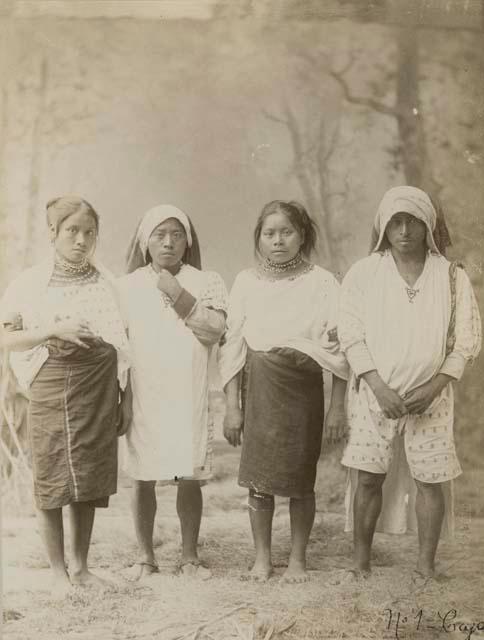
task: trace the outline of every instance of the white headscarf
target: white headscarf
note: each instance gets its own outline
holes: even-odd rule
[[[392,216],[400,212],[407,213],[424,222],[427,228],[426,240],[428,248],[434,253],[440,253],[436,245],[433,234],[436,226],[437,216],[435,209],[428,195],[420,189],[410,186],[400,186],[389,189],[385,194],[380,202],[374,223],[374,230],[377,237],[377,241],[373,251],[379,251],[385,235],[385,230]]]
[[[158,226],[168,219],[174,218],[181,223],[185,231],[187,238],[187,243],[188,247],[192,247],[192,239],[190,225],[188,218],[186,214],[173,205],[159,205],[147,211],[143,217],[138,228],[137,235],[141,250],[145,259],[148,246],[148,242],[151,235]]]

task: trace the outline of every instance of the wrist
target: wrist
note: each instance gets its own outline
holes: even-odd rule
[[[54,321],[50,324],[46,328],[42,333],[43,333],[43,341],[46,341],[58,337],[57,332],[57,325]]]
[[[431,380],[432,388],[437,396],[447,385],[451,381],[450,377],[444,374],[438,374]]]
[[[371,388],[373,392],[377,392],[381,390],[386,387],[385,383],[383,381],[376,370],[372,370],[363,374],[361,376]]]
[[[173,307],[176,313],[183,319],[187,318],[192,311],[197,301],[195,297],[189,292],[183,288],[178,285],[179,288],[176,297],[172,299],[173,303]]]
[[[328,411],[341,412],[345,412],[345,406],[344,401],[331,401],[329,406]]]

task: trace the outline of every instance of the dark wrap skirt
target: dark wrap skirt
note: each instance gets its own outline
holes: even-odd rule
[[[321,449],[324,415],[324,403],[322,370],[314,360],[295,350],[287,348],[275,348],[268,352],[258,352],[249,350],[243,376],[242,391],[242,402],[244,413],[243,443],[239,473],[239,485],[264,493],[289,497],[303,497],[313,492],[316,475],[316,468]]]
[[[49,357],[42,367],[31,385],[29,411],[29,433],[31,446],[35,502],[40,509],[60,508],[73,502],[88,502],[100,507],[108,506],[108,496],[114,494],[117,488],[117,434],[116,425],[118,394],[117,369],[117,355],[114,347],[101,341],[92,344],[90,349],[56,347],[52,342],[49,346]]]

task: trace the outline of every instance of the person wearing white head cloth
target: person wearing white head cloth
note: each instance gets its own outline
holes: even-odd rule
[[[140,549],[140,557],[129,572],[131,579],[137,580],[158,570],[153,547],[153,531],[156,508],[155,483],[161,481],[177,483],[177,509],[180,520],[182,539],[182,556],[178,567],[181,573],[209,577],[210,571],[201,564],[197,554],[198,535],[202,512],[202,496],[200,484],[211,477],[212,452],[211,445],[213,426],[208,410],[209,362],[212,346],[218,342],[225,329],[227,294],[222,278],[215,272],[201,270],[199,244],[193,225],[183,212],[171,205],[159,205],[145,213],[135,233],[128,252],[127,267],[128,274],[118,281],[121,306],[129,336],[133,362],[131,381],[133,404],[133,419],[123,444],[122,467],[134,481],[133,511],[136,533]]]
[[[380,203],[373,227],[372,253],[352,266],[343,280],[337,335],[353,372],[348,394],[349,440],[341,462],[350,469],[347,491],[347,530],[354,528],[355,575],[368,575],[374,530],[397,533],[417,527],[419,534],[419,554],[415,577],[427,579],[434,575],[436,552],[443,524],[446,533],[452,530],[451,481],[461,473],[454,445],[452,383],[460,379],[466,364],[477,356],[481,343],[481,326],[478,308],[470,282],[464,270],[444,258],[445,244],[450,244],[447,231],[428,195],[420,189],[404,186],[389,189]]]

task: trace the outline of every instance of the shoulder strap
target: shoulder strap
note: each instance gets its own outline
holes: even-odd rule
[[[446,355],[452,352],[454,348],[456,338],[455,334],[456,312],[456,290],[457,268],[463,268],[463,264],[457,261],[452,261],[449,266],[449,280],[451,308],[446,343]]]

